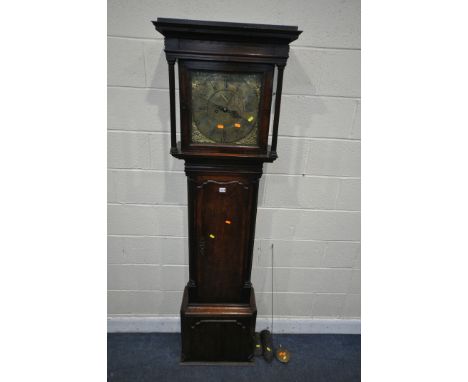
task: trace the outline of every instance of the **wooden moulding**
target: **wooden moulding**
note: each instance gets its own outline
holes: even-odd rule
[[[188,302],[188,292],[185,288],[181,309],[182,354],[181,359],[181,364],[241,364],[250,364],[254,362],[254,336],[257,311],[254,294],[252,289],[250,304],[193,304]]]
[[[281,43],[287,45],[298,38],[302,31],[298,30],[298,26],[259,24],[206,21],[185,19],[165,18],[159,18],[152,22],[156,29],[158,31],[166,37],[179,37],[211,41],[243,41],[272,42]]]

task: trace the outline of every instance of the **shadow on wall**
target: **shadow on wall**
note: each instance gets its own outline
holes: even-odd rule
[[[157,94],[149,91],[146,99],[148,103],[159,106],[161,109],[167,110],[167,113],[158,113],[160,118],[159,123],[165,132],[170,133],[170,118],[169,95],[169,91],[166,90]],[[168,66],[163,48],[161,49],[158,58],[154,73],[148,86],[152,88],[161,88],[161,79],[165,77],[166,81],[164,89],[168,88],[169,75],[168,72]],[[174,195],[178,195],[178,193],[174,193],[174,188],[171,179],[175,179],[173,173],[164,172],[164,176],[165,192],[164,199],[172,202],[175,204],[185,204],[188,200],[173,200]],[[162,160],[163,162],[161,168],[169,170],[171,167],[171,163],[175,160],[170,154],[170,134],[161,134],[162,148],[167,155],[162,155]],[[180,124],[178,114],[178,80],[176,80],[176,124],[179,128]],[[168,106],[163,108],[161,108],[161,103]],[[176,64],[176,79],[177,77],[178,69]]]
[[[305,134],[296,133],[309,126],[314,114],[323,114],[327,111],[324,103],[318,98],[313,109],[306,109],[296,111],[301,114],[301,121],[305,126],[297,126],[293,120],[284,121],[280,113],[278,148],[278,158],[274,163],[264,165],[264,174],[282,174],[286,175],[299,174],[305,175],[304,171],[307,160],[308,153],[307,140],[299,138],[291,138],[290,133],[285,136],[282,133],[282,125],[294,125],[293,136],[300,136]],[[257,237],[260,239],[293,239],[295,230],[300,218],[299,214],[296,214],[294,219],[289,218],[288,225],[289,229],[288,232],[279,232],[275,228],[275,224],[280,223],[284,227],[284,211],[272,209],[264,210],[264,218],[258,221]],[[282,109],[283,109],[286,97],[298,95],[287,91],[284,85],[290,82],[301,84],[301,94],[315,94],[316,90],[293,49],[291,49],[289,59],[285,69],[283,82]],[[288,198],[299,205],[298,186],[301,178],[296,176],[294,177],[283,176],[276,179],[282,182],[287,182],[287,186]],[[270,123],[270,133],[272,125],[274,112],[274,103],[276,99],[276,91],[272,105],[272,111]],[[271,191],[268,186],[272,187],[272,183],[267,183],[265,190],[265,194]],[[263,206],[263,203],[258,206]]]

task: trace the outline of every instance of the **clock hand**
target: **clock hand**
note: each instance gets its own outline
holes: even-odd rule
[[[229,112],[233,117],[238,118],[244,118],[235,110],[229,110]]]
[[[239,118],[246,122],[250,123],[250,121],[249,121],[241,115],[240,115],[238,111],[234,110],[231,110],[212,101],[208,100],[208,102],[212,103],[216,108],[217,110],[225,112],[230,114],[235,118]]]
[[[222,112],[228,113],[235,117],[242,118],[242,116],[235,110],[231,110],[226,107],[222,106],[210,101],[219,111],[224,111]]]
[[[235,118],[239,118],[244,121],[248,123],[252,122],[250,121],[241,115],[240,115],[238,111],[234,110],[231,110],[224,107],[219,107],[221,106],[217,105],[219,110],[230,114]]]
[[[246,122],[250,123],[250,121],[241,115],[236,111],[234,110],[235,111],[231,111],[231,115],[235,118],[239,118]]]
[[[228,109],[226,107],[219,105],[216,103],[210,100],[206,100],[217,108],[216,109],[220,110],[218,111],[228,112]]]
[[[224,106],[222,106],[210,100],[206,100],[213,105],[219,110],[227,113],[231,113],[231,115],[233,111]],[[233,95],[229,100],[228,102],[225,97],[222,97],[226,100],[227,104],[229,104],[233,97]]]

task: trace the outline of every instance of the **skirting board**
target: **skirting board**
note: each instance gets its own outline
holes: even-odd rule
[[[273,329],[274,333],[290,333],[313,334],[361,334],[361,319],[323,319],[301,318],[275,318]],[[131,333],[158,332],[180,332],[180,318],[175,316],[163,317],[136,317],[132,316],[118,317],[113,316],[108,318],[108,324],[107,329],[108,333],[124,332]],[[271,330],[271,318],[258,317],[256,323],[256,332],[267,328]]]

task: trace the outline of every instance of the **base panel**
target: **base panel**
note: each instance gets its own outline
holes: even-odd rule
[[[252,289],[250,304],[191,304],[188,300],[188,292],[186,287],[181,309],[181,321],[182,349],[181,362],[185,364],[240,363],[251,363],[254,359],[254,339],[256,315],[256,308],[254,294]]]

